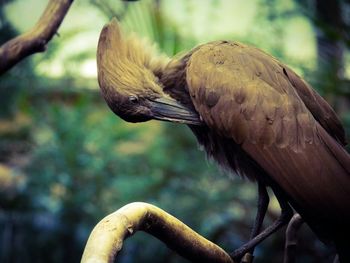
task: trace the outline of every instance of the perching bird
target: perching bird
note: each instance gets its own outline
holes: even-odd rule
[[[247,252],[251,252],[258,243],[289,221],[292,214],[291,206],[295,209],[322,240],[334,242],[341,261],[350,262],[350,168],[350,156],[342,146],[346,144],[344,130],[335,113],[323,98],[289,68],[273,57],[256,48],[232,41],[218,41],[200,45],[181,57],[170,59],[157,55],[136,38],[124,36],[115,19],[103,28],[99,40],[97,56],[99,86],[105,99],[111,110],[125,120],[131,122],[141,122],[154,119],[187,124],[207,153],[211,157],[222,167],[258,183],[259,189],[259,197],[258,210],[250,241],[232,254],[235,259]],[[282,211],[278,220],[261,232],[261,227],[269,200],[266,187],[271,187],[280,204]]]

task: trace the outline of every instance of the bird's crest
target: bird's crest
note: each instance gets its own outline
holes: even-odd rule
[[[161,71],[170,60],[167,56],[159,53],[155,45],[153,45],[146,39],[139,38],[133,33],[127,35],[123,33],[122,29],[116,18],[113,18],[110,23],[106,24],[101,31],[97,51],[97,63],[99,68],[103,67],[114,66],[117,64],[132,63],[137,66],[141,67],[145,67],[155,73]]]
[[[138,38],[135,34],[126,35],[123,33],[119,23],[116,18],[113,18],[110,23],[106,24],[103,28],[100,35],[97,51],[97,58],[98,76],[100,87],[104,89],[111,87],[118,87],[121,81],[126,86],[136,86],[130,82],[135,81],[135,77],[140,80],[145,78],[145,71],[149,71],[156,76],[160,74],[170,59],[163,55],[159,55],[155,47],[151,45],[145,40]]]
[[[114,66],[118,61],[122,59],[124,52],[125,54],[124,48],[125,49],[122,38],[122,33],[119,24],[115,18],[112,21],[104,26],[100,34],[97,51],[97,64],[99,76],[105,70]]]

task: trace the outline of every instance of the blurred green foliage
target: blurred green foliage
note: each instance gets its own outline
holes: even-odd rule
[[[39,74],[34,65],[39,62],[38,55],[22,62],[0,78],[0,262],[78,262],[89,234],[95,224],[103,217],[130,202],[137,201],[150,202],[168,211],[197,231],[231,252],[247,239],[255,213],[256,186],[237,177],[230,178],[218,170],[199,150],[193,135],[186,127],[172,124],[153,122],[135,125],[126,123],[115,116],[107,107],[97,89],[97,79],[87,79],[77,74],[82,60],[95,55],[88,50],[67,57],[64,77],[55,78]],[[134,31],[158,43],[160,49],[169,55],[191,48],[199,41],[194,36],[181,34],[179,29],[165,16],[160,6],[168,1],[141,1],[137,3],[106,0],[92,0],[88,3],[74,3],[94,8],[105,16],[107,22],[114,15],[122,21],[126,31]],[[306,1],[300,1],[295,5],[284,5],[279,1],[258,0],[256,4],[258,9],[251,36],[237,36],[238,40],[258,45],[294,66],[316,85],[322,80],[315,67],[305,67],[296,60],[288,59],[280,40],[286,21],[302,16],[313,21]],[[138,233],[127,241],[117,262],[185,262],[154,238],[142,233]],[[332,251],[319,242],[307,227],[303,227],[300,236],[300,244],[298,255],[300,262],[330,262]],[[256,251],[256,262],[280,262],[283,254],[283,230],[260,245]],[[54,60],[59,51],[80,29],[76,29],[49,44],[48,52],[41,56],[40,62]],[[16,34],[4,14],[2,1],[0,8],[0,44]],[[266,224],[278,216],[275,202],[271,203]],[[347,107],[340,112],[348,132],[350,125],[350,115]],[[333,103],[346,100],[346,96],[336,94],[335,88],[326,92],[335,96]],[[214,10],[220,1],[211,1]]]

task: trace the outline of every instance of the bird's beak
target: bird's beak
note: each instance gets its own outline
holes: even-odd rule
[[[200,118],[199,114],[193,109],[193,110],[186,107],[181,104],[174,99],[170,98],[166,98],[162,97],[164,98],[159,98],[151,101],[151,109],[154,119],[173,122],[186,124],[197,125],[204,125]]]

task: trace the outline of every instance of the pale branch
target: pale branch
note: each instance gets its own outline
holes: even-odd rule
[[[32,54],[45,51],[47,43],[49,42],[57,31],[67,12],[73,1],[74,0],[50,0],[45,10],[38,21],[32,29],[27,32],[4,43],[0,48],[0,75],[22,60],[26,57]]]
[[[296,258],[297,238],[297,233],[304,221],[301,216],[297,213],[292,217],[292,218],[289,223],[286,232],[286,237],[284,255],[284,263],[294,263]]]
[[[217,262],[234,263],[230,256],[221,248],[198,234],[176,218],[157,207],[146,203],[136,202],[127,205],[107,216],[98,223],[92,231],[85,247],[81,262],[84,263],[109,263],[113,262],[118,253],[122,249],[123,241],[132,235],[137,231],[144,231],[158,238],[170,248],[185,258],[193,262]]]

